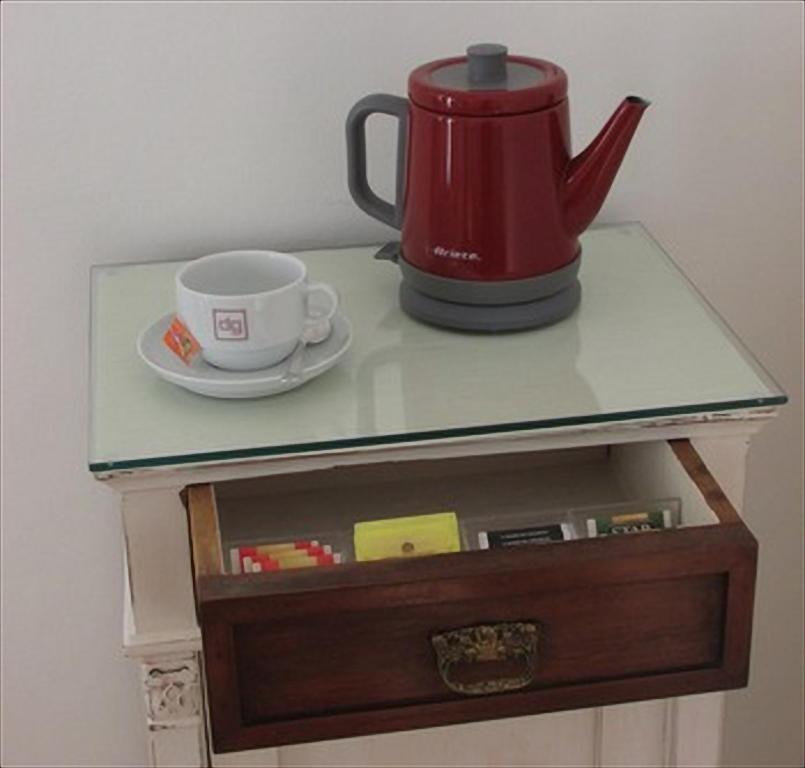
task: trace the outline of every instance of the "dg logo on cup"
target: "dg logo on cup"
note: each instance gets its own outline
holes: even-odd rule
[[[228,310],[212,309],[214,334],[216,340],[247,340],[249,337],[245,310]]]

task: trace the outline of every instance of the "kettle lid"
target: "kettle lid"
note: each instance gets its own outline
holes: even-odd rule
[[[414,102],[427,109],[450,114],[486,116],[522,113],[547,108],[563,100],[567,92],[567,78],[563,70],[555,64],[539,59],[509,55],[506,46],[487,43],[468,46],[465,56],[434,61],[415,69],[409,77],[409,95]]]

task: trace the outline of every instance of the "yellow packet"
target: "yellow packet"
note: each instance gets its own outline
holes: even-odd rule
[[[457,516],[453,511],[432,514],[394,518],[356,523],[354,527],[354,538],[356,561],[378,560],[387,558],[410,557],[456,552],[461,550]]]

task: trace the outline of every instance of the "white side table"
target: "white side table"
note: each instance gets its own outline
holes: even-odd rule
[[[576,315],[549,329],[498,336],[458,334],[418,324],[401,313],[396,302],[397,274],[391,266],[372,262],[373,247],[303,252],[312,277],[335,285],[356,333],[350,355],[328,374],[280,397],[241,401],[211,400],[186,392],[156,378],[137,358],[134,340],[141,329],[172,308],[173,275],[180,263],[157,263],[95,268],[92,277],[92,366],[90,472],[121,494],[126,550],[124,653],[141,664],[152,765],[371,765],[405,763],[540,765],[574,764],[715,765],[719,757],[722,694],[663,699],[501,721],[316,742],[214,754],[208,732],[187,515],[180,495],[186,486],[277,477],[340,467],[381,466],[389,462],[436,462],[513,454],[542,454],[658,444],[688,438],[734,507],[741,511],[748,440],[787,399],[640,225],[628,224],[591,230],[584,236],[583,301]],[[662,469],[646,469],[659,483]]]

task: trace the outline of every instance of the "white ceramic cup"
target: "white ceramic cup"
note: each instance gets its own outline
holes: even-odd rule
[[[212,254],[188,263],[176,273],[176,298],[178,315],[200,344],[203,358],[209,363],[220,368],[239,371],[254,370],[274,365],[291,354],[307,327],[331,320],[338,308],[338,296],[331,286],[321,283],[307,283],[307,266],[300,260],[290,255],[271,251],[242,250]],[[330,309],[313,315],[308,298],[315,293],[323,295]]]

